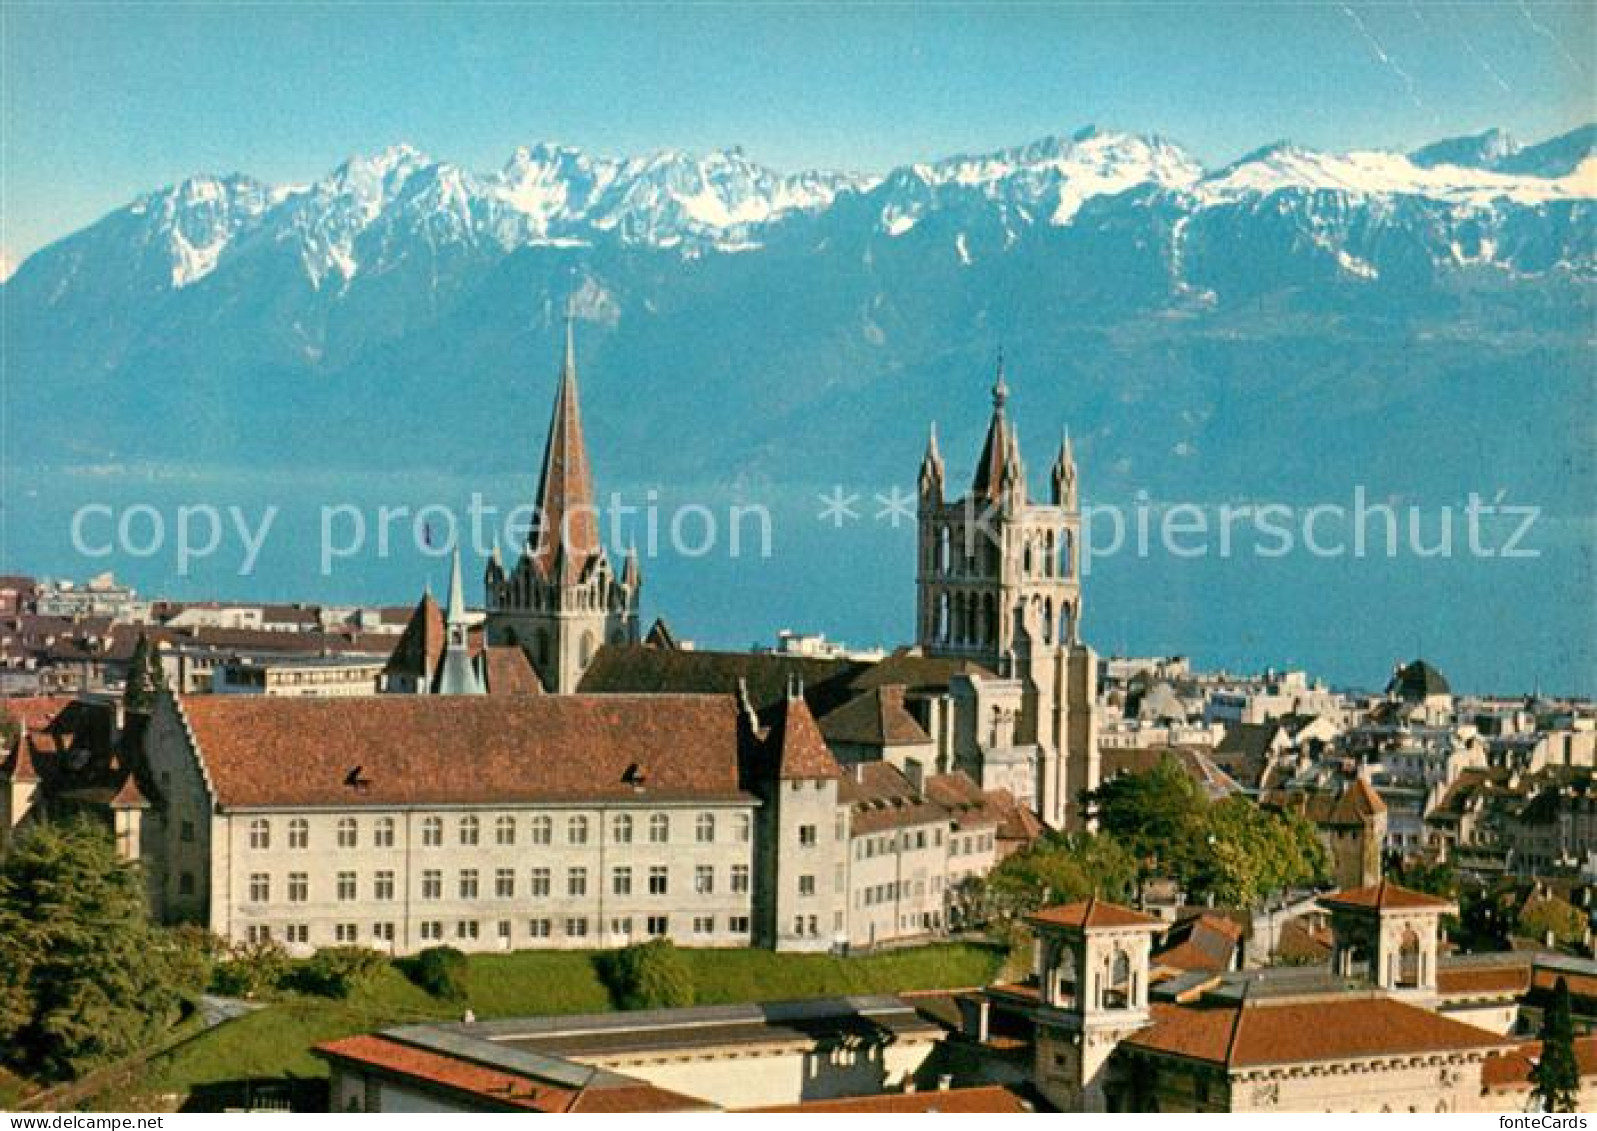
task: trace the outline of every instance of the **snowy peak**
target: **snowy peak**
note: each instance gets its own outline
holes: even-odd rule
[[[1492,170],[1498,169],[1503,161],[1519,153],[1521,148],[1513,137],[1501,129],[1493,128],[1479,134],[1441,140],[1413,152],[1408,156],[1415,165],[1426,168],[1445,165]]]
[[[1556,200],[1591,198],[1597,191],[1590,169],[1576,169],[1557,179],[1507,173],[1449,163],[1423,164],[1409,156],[1385,151],[1356,151],[1344,154],[1330,154],[1301,149],[1285,142],[1260,149],[1201,181],[1193,190],[1201,201],[1212,204],[1266,196],[1280,191],[1333,192],[1352,198],[1411,196],[1458,204],[1486,205],[1498,200],[1530,205]],[[1440,144],[1443,154],[1457,155],[1462,148],[1451,142]]]
[[[1499,130],[1437,142],[1408,155],[1377,151],[1322,153],[1279,142],[1210,173],[1188,151],[1160,136],[1088,129],[999,150],[901,166],[880,177],[816,170],[787,173],[759,164],[738,147],[699,155],[674,149],[617,159],[547,142],[520,148],[496,171],[477,174],[402,144],[350,158],[311,185],[268,187],[243,176],[196,177],[142,198],[88,231],[114,244],[130,237],[139,245],[140,271],[183,289],[208,278],[236,256],[285,253],[294,256],[314,289],[339,295],[362,272],[386,269],[412,257],[497,256],[528,246],[613,245],[673,249],[684,255],[755,250],[767,244],[778,225],[798,216],[825,217],[844,198],[858,198],[871,231],[902,238],[935,213],[949,218],[951,248],[964,264],[991,246],[1007,247],[1034,227],[1068,227],[1157,208],[1191,219],[1212,207],[1256,203],[1281,193],[1335,196],[1339,206],[1397,197],[1477,209],[1597,198],[1597,126],[1588,126],[1528,148]]]

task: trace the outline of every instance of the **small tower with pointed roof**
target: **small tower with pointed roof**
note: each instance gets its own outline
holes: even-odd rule
[[[469,624],[466,617],[461,576],[460,553],[457,545],[453,552],[450,584],[446,603],[445,626],[445,647],[438,684],[438,694],[451,695],[481,695],[486,693],[481,676],[472,660],[469,641]]]
[[[992,385],[992,412],[969,491],[960,498],[947,499],[944,463],[933,431],[920,467],[918,508],[917,643],[928,656],[973,662],[997,678],[991,695],[1018,697],[1018,710],[1007,700],[978,703],[962,732],[971,737],[953,759],[985,788],[1008,788],[1055,828],[1080,827],[1086,822],[1077,798],[1097,785],[1098,763],[1095,717],[1096,657],[1081,641],[1080,520],[1075,457],[1067,431],[1051,470],[1048,501],[1031,499],[1018,434],[1008,415],[1010,391],[1001,355]]]
[[[1040,911],[1028,920],[1036,936],[1036,971],[1038,1000],[1035,1080],[1039,1090],[1062,1111],[1100,1112],[1118,1109],[1109,1059],[1120,1041],[1150,1023],[1148,993],[1152,939],[1165,925],[1155,918],[1094,896],[1082,901]]]
[[[573,322],[568,314],[562,366],[541,470],[533,520],[519,560],[508,572],[496,553],[485,574],[488,643],[518,645],[527,653],[545,688],[555,694],[573,694],[600,646],[637,642],[641,570],[633,553],[619,578],[613,570],[600,537],[600,515],[594,503],[591,471],[581,423]]]
[[[1426,1005],[1436,998],[1442,916],[1458,914],[1458,905],[1454,901],[1407,889],[1384,879],[1371,886],[1340,891],[1320,898],[1320,903],[1331,913],[1333,937],[1332,970],[1337,976],[1350,979],[1365,978],[1390,995]]]

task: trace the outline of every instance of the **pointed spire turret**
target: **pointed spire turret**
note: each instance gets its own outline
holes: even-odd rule
[[[581,422],[572,315],[568,311],[563,362],[540,477],[534,526],[530,534],[533,563],[542,576],[549,577],[563,553],[576,577],[589,560],[600,553],[597,517],[593,503],[588,457]]]
[[[1073,450],[1072,441],[1068,426],[1065,427],[1059,452],[1051,473],[1052,501],[1055,506],[1074,506],[1076,495],[1077,470]]]
[[[919,483],[922,496],[941,502],[944,492],[945,472],[944,465],[939,449],[936,426],[934,421],[930,427],[927,444],[920,471]]]
[[[976,497],[996,501],[1002,494],[1011,474],[1009,463],[1018,456],[1018,449],[1005,415],[1008,389],[1005,377],[1003,357],[1000,349],[992,392],[993,412],[973,483],[972,492]]]
[[[636,546],[634,544],[629,546],[623,568],[621,579],[622,585],[629,589],[635,589],[641,582],[641,571]]]
[[[453,548],[450,580],[445,613],[445,649],[437,687],[437,694],[460,695],[484,695],[484,687],[470,656],[469,631],[464,602],[460,554],[458,544]]]

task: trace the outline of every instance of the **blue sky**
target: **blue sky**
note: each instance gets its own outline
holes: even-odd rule
[[[768,164],[882,170],[900,162],[1020,142],[1088,124],[1171,136],[1214,165],[1281,137],[1316,148],[1407,147],[1497,124],[1533,141],[1596,118],[1597,5],[1587,2],[1275,4],[828,5],[554,6],[269,6],[21,4],[8,0],[0,9],[0,216],[0,249],[21,256],[147,191],[196,172],[242,171],[272,182],[313,180],[346,157],[402,140],[473,169],[497,168],[518,144],[553,139],[615,154],[667,147],[702,150],[739,144]]]

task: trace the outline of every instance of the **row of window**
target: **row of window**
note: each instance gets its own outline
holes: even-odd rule
[[[486,831],[481,817],[469,814],[456,819],[455,841],[462,846],[480,846]],[[373,819],[368,835],[371,847],[392,848],[396,843],[397,818],[381,817]],[[563,844],[587,845],[594,822],[586,815],[573,815],[565,819]],[[343,849],[361,847],[361,821],[354,817],[339,818],[335,828],[336,846]],[[531,817],[526,834],[533,845],[549,845],[554,842],[555,819],[547,814]],[[610,844],[633,844],[637,822],[632,814],[616,814],[610,818]],[[516,846],[519,826],[515,816],[502,815],[494,819],[492,826],[493,843],[499,846]],[[716,844],[721,824],[716,814],[700,813],[693,821],[695,843]],[[256,817],[248,826],[248,842],[250,849],[265,850],[272,848],[273,821]],[[671,841],[672,820],[668,814],[656,813],[649,816],[645,826],[649,843],[665,844]],[[427,816],[421,822],[421,842],[424,847],[441,847],[445,841],[445,819],[439,816]],[[310,822],[303,817],[287,820],[287,843],[290,850],[310,848]],[[752,834],[752,818],[747,814],[735,814],[729,819],[733,841],[747,844]]]
[[[941,876],[932,876],[930,882],[923,880],[908,881],[904,880],[871,886],[855,893],[855,907],[871,907],[904,899],[923,897],[929,892],[934,895],[941,894],[943,885]]]
[[[951,856],[967,855],[979,852],[987,852],[992,850],[994,843],[994,833],[989,832],[978,834],[969,834],[962,836],[950,836],[949,840]]]
[[[863,838],[856,842],[855,859],[870,859],[880,855],[889,855],[900,852],[924,849],[930,846],[939,847],[943,845],[943,829],[939,827],[928,832],[925,828]]]
[[[610,893],[617,896],[634,895],[634,873],[639,871],[639,889],[652,896],[669,895],[671,888],[670,868],[664,864],[641,869],[621,865],[610,869]],[[459,869],[454,889],[460,899],[478,899],[483,891],[483,876],[477,868]],[[370,877],[370,899],[387,902],[396,898],[396,873],[391,870],[376,870]],[[541,866],[530,870],[526,894],[531,897],[547,897],[554,893],[554,870]],[[567,896],[580,897],[588,895],[590,869],[578,865],[564,870],[564,891]],[[307,872],[289,872],[286,877],[286,900],[292,904],[310,901],[310,878]],[[248,884],[249,902],[258,904],[272,902],[272,874],[263,872],[250,873]],[[492,872],[493,898],[516,898],[518,879],[515,869],[501,868]],[[716,868],[711,865],[696,865],[692,871],[692,890],[695,895],[713,895],[717,890]],[[339,871],[335,877],[335,898],[342,903],[360,899],[358,874],[354,871]],[[421,872],[420,895],[422,899],[443,899],[445,875],[441,869],[426,869]],[[750,866],[740,864],[729,867],[728,890],[733,894],[747,894],[750,890]],[[803,877],[809,880],[809,894],[813,894],[813,877]]]
[[[558,924],[564,938],[590,938],[590,929],[597,921],[578,916],[563,919],[537,918],[526,920],[526,938],[551,939]],[[482,920],[462,919],[453,922],[453,938],[462,941],[473,941],[482,938]],[[376,944],[393,944],[396,938],[396,924],[390,920],[371,923],[368,938]],[[280,927],[282,941],[291,944],[310,944],[309,924],[291,923]],[[339,944],[356,944],[361,942],[360,924],[347,922],[334,924],[334,941]],[[419,923],[419,935],[423,942],[438,942],[447,938],[443,920],[424,920]],[[644,932],[651,937],[662,937],[670,933],[670,916],[661,915],[644,917]],[[634,935],[634,918],[616,917],[609,920],[611,939],[627,939]],[[717,934],[718,922],[717,916],[694,916],[691,920],[692,935],[706,936]],[[254,924],[246,927],[246,939],[252,943],[269,942],[275,937],[271,924]],[[750,933],[750,918],[744,914],[726,917],[725,929],[728,933],[744,936]],[[497,920],[493,927],[495,937],[507,943],[514,939],[512,920]]]

